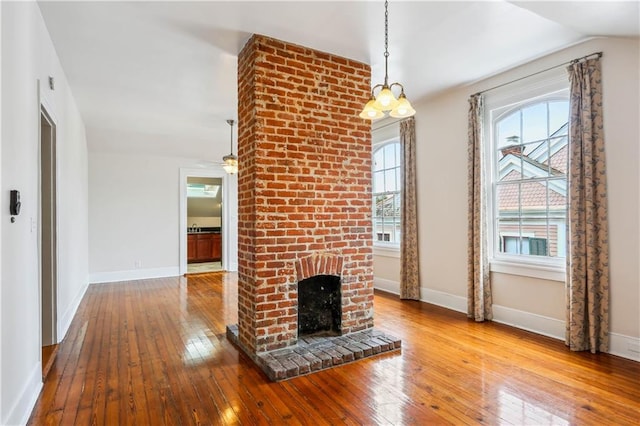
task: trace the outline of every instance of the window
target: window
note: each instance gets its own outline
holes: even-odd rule
[[[401,161],[400,144],[398,138],[373,148],[373,222],[374,244],[380,243],[388,245],[399,245],[401,229]]]
[[[488,104],[487,137],[488,144],[486,152],[489,157],[491,185],[487,188],[489,212],[491,220],[490,228],[492,261],[492,270],[496,270],[493,263],[537,264],[563,270],[567,251],[566,242],[568,146],[568,122],[569,112],[568,87],[535,96],[524,97],[515,102],[511,99],[508,105],[499,106]]]

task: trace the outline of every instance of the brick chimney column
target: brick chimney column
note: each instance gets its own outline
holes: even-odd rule
[[[238,260],[239,264],[238,291],[238,340],[248,353],[260,353],[292,345],[297,342],[297,260],[321,253],[340,257],[342,263],[342,333],[349,333],[373,327],[373,292],[371,194],[371,146],[370,123],[358,116],[370,93],[370,68],[366,64],[255,34],[238,55],[238,122],[239,187]]]

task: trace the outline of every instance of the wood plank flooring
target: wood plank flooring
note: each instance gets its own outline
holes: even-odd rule
[[[383,355],[279,383],[273,383],[225,337],[225,325],[236,323],[236,274],[216,274],[91,285],[59,350],[28,424],[97,425],[221,425],[232,424],[255,425],[329,425],[520,424],[640,425],[640,363],[602,354],[570,353],[561,342],[494,323],[478,324],[458,313],[419,302],[401,302],[394,296],[377,293],[375,299],[375,327],[402,339],[402,353]]]
[[[57,352],[58,344],[53,345],[43,346],[41,350],[42,358],[42,364],[43,368],[42,375],[43,381],[47,376],[55,359]]]

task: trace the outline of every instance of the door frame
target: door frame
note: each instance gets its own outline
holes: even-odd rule
[[[180,168],[179,192],[180,190],[179,203],[179,275],[184,275],[187,271],[187,179],[191,177],[199,177],[218,178],[222,179],[222,230],[221,234],[222,240],[222,269],[228,271],[237,271],[237,183],[236,176],[227,174],[221,166],[213,165],[207,168]]]
[[[57,212],[59,201],[58,180],[59,182],[57,138],[57,121],[46,101],[41,99],[39,111],[38,143],[38,261],[40,320],[40,346],[48,346],[58,343],[58,305],[57,301],[59,274],[59,245],[58,241],[59,223]],[[43,214],[43,198],[45,194],[42,181],[45,171],[43,161],[44,135],[42,131],[43,119],[51,129],[51,134],[47,143],[51,144],[50,162],[47,174],[53,181],[51,185],[51,210],[46,218]],[[49,269],[45,272],[45,262],[43,254],[46,222],[49,222],[51,235]],[[45,275],[49,275],[49,279],[45,279]],[[48,312],[44,311],[48,306]]]

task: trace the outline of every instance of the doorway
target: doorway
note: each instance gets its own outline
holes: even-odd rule
[[[222,270],[222,224],[223,220],[222,207],[222,179],[214,177],[187,177],[187,274],[215,272]]]
[[[187,263],[188,252],[187,248],[189,228],[194,226],[193,218],[189,223],[187,211],[187,182],[192,178],[219,178],[221,195],[221,215],[220,234],[222,246],[221,259],[221,271],[237,271],[237,183],[236,176],[227,174],[221,166],[216,164],[205,167],[194,168],[180,167],[179,188],[179,271],[180,275],[188,274]],[[195,221],[196,227],[203,228],[202,224]]]
[[[40,228],[39,236],[40,256],[40,275],[41,334],[43,378],[45,378],[55,358],[57,347],[57,214],[56,143],[56,124],[44,107],[41,107],[40,124]]]

